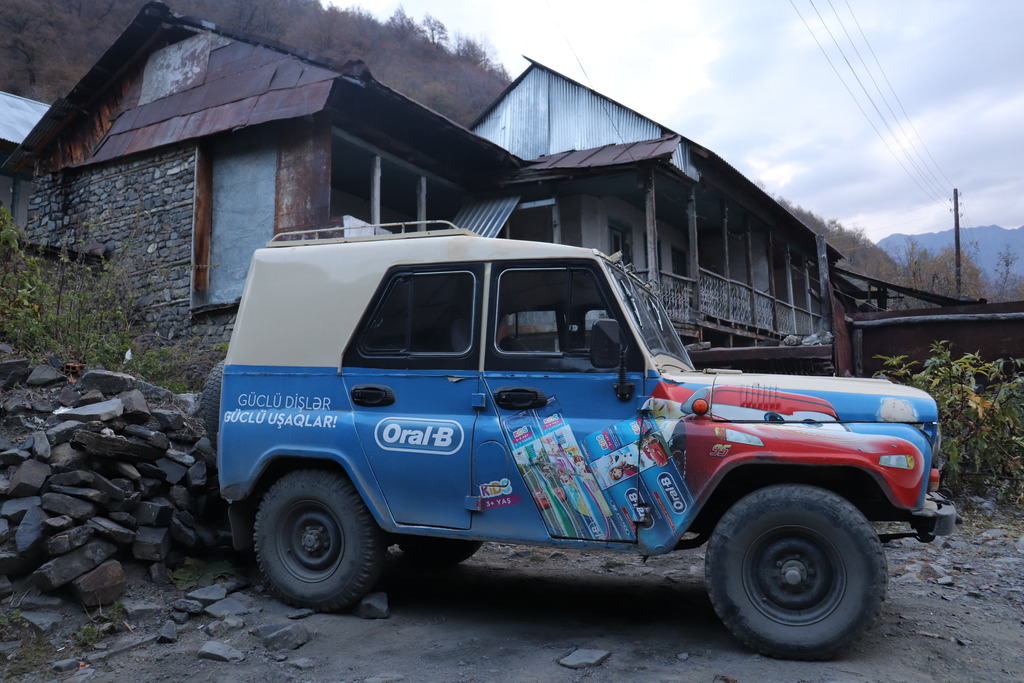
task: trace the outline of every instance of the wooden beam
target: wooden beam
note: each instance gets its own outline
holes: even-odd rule
[[[827,331],[833,331],[832,319],[833,315],[833,300],[830,283],[830,273],[827,255],[827,245],[824,235],[817,234],[816,239],[819,283],[822,311],[822,327]]]
[[[371,198],[370,196],[371,224],[376,225],[381,223],[381,156],[374,156],[371,165]]]
[[[211,252],[212,248],[213,186],[212,156],[204,144],[200,143],[195,147],[195,177],[193,235],[193,252],[192,287],[195,292],[207,292],[209,285]]]
[[[654,170],[652,166],[647,172],[644,179],[645,201],[645,221],[647,241],[647,252],[646,257],[648,273],[648,280],[653,283],[660,284],[660,275],[658,267],[657,221],[656,216],[655,185]]]
[[[427,177],[422,175],[418,177],[417,192],[417,216],[416,220],[422,223],[427,220]],[[418,229],[424,230],[425,226],[421,225]]]

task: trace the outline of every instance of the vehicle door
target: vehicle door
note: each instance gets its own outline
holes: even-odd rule
[[[399,524],[468,529],[471,517],[465,503],[470,484],[470,464],[479,380],[479,334],[473,334],[480,324],[482,269],[477,264],[393,268],[384,278],[376,299],[377,305],[365,315],[344,356],[342,376],[352,403],[360,443],[394,520]]]
[[[590,361],[590,344],[595,321],[621,317],[598,263],[581,261],[554,264],[506,263],[491,266],[483,378],[490,405],[478,424],[478,434],[491,434],[504,441],[513,459],[507,486],[502,491],[479,465],[474,472],[474,483],[480,490],[484,510],[473,529],[499,525],[504,516],[530,513],[541,518],[539,533],[558,538],[632,542],[636,536],[637,475],[640,467],[638,410],[643,390],[643,359],[634,343],[627,343],[624,359],[625,377],[619,377],[619,368],[596,368]],[[616,384],[632,384],[635,389],[627,394],[616,391]],[[492,496],[509,504],[489,508],[488,501]]]

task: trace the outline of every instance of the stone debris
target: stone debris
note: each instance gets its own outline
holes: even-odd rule
[[[382,592],[373,592],[364,597],[357,605],[353,611],[356,616],[365,619],[383,619],[390,617],[390,612],[388,604],[387,594]]]
[[[238,662],[244,660],[245,654],[239,650],[227,644],[217,641],[208,641],[199,649],[198,656],[201,659],[207,659],[220,662]]]
[[[175,643],[178,639],[178,634],[177,625],[174,621],[169,619],[164,624],[161,628],[158,634],[157,641],[159,643]]]
[[[171,400],[155,408],[147,397],[163,394],[125,374],[96,369],[86,371],[75,384],[50,364],[30,368],[26,366],[0,379],[5,392],[0,403],[0,466],[0,573],[4,584],[28,575],[44,590],[55,590],[70,583],[84,606],[108,605],[124,593],[124,573],[118,560],[125,557],[165,566],[173,554],[200,551],[227,544],[228,530],[209,526],[211,519],[222,525],[224,504],[219,495],[214,453],[196,420]]]
[[[266,624],[258,627],[254,630],[254,634],[260,637],[265,647],[271,650],[293,650],[299,648],[310,640],[310,633],[302,624]]]
[[[610,657],[611,653],[605,650],[589,649],[577,649],[567,656],[559,660],[559,665],[575,670],[600,666],[606,660]]]

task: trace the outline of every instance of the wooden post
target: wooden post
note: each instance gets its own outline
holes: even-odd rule
[[[821,305],[822,328],[827,331],[833,332],[833,299],[831,291],[830,270],[827,255],[827,242],[823,235],[817,234],[816,239]]]
[[[212,156],[201,142],[195,149],[195,189],[193,229],[193,261],[192,284],[193,290],[197,292],[207,292],[210,282],[210,266],[212,250],[212,219],[213,215],[212,180]]]
[[[750,217],[749,213],[744,213],[744,232],[746,252],[746,277],[749,288],[750,312],[750,323],[756,327],[758,322],[757,313],[757,301],[755,283],[753,259],[752,232],[750,224]]]
[[[786,293],[790,322],[791,320],[791,334],[796,334],[796,329],[795,302],[792,272],[792,256],[789,244],[785,245],[785,255]]]
[[[726,281],[726,305],[727,309],[726,313],[728,320],[734,320],[733,303],[731,276],[730,251],[728,229],[728,207],[724,198],[720,202],[721,235],[723,252],[723,276]]]
[[[370,199],[371,223],[375,225],[381,222],[381,156],[374,156],[371,168],[371,195]]]
[[[646,257],[648,273],[648,281],[656,285],[660,290],[660,275],[658,267],[657,221],[656,216],[655,185],[654,170],[652,166],[645,178],[645,216],[647,243],[647,252]]]
[[[420,176],[417,188],[417,213],[416,220],[422,223],[427,220],[427,210],[426,206],[427,200],[427,180],[425,176]],[[420,225],[417,230],[424,230],[427,226]]]
[[[699,266],[699,258],[695,185],[691,185],[687,209],[689,252],[689,275],[694,281],[691,304],[694,320],[699,313],[701,304],[700,289],[701,276]]]

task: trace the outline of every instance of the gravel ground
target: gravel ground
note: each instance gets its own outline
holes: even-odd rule
[[[378,601],[362,614],[304,614],[273,599],[262,589],[250,557],[228,557],[237,574],[223,587],[234,596],[219,619],[204,612],[186,620],[179,607],[191,590],[153,583],[144,567],[128,565],[129,582],[122,613],[86,616],[79,606],[17,590],[0,611],[9,620],[15,608],[62,615],[44,643],[25,638],[19,647],[8,646],[4,678],[28,681],[465,681],[1022,681],[1024,672],[1024,513],[977,500],[956,535],[929,545],[906,539],[888,543],[889,589],[881,619],[864,638],[830,662],[795,662],[769,659],[746,650],[726,631],[712,610],[704,586],[702,549],[647,559],[608,553],[573,553],[490,543],[460,567],[426,574],[405,565],[396,553],[379,585]],[[179,624],[167,625],[177,603]]]

